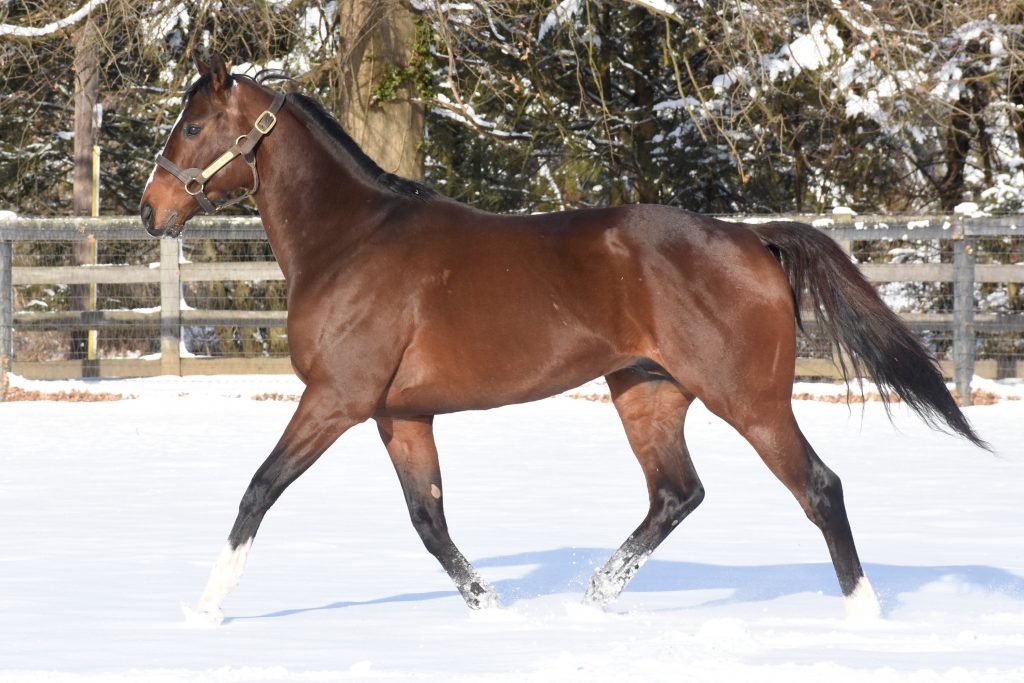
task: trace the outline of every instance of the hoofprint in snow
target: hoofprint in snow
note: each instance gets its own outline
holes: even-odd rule
[[[620,599],[603,610],[580,606],[588,580],[646,513],[646,487],[610,404],[562,397],[491,411],[439,417],[436,426],[449,524],[456,541],[496,589],[503,608],[471,613],[410,526],[400,488],[372,424],[349,431],[273,508],[252,547],[240,586],[224,602],[224,625],[203,631],[187,627],[178,605],[197,605],[249,479],[277,439],[295,406],[291,401],[254,401],[253,396],[298,394],[302,385],[288,376],[51,383],[12,378],[14,386],[43,391],[85,390],[136,396],[131,400],[97,403],[19,402],[0,404],[0,683],[315,681],[506,681],[743,680],[1024,681],[1024,508],[1019,504],[1024,462],[1020,446],[1024,401],[1006,401],[965,411],[998,455],[930,430],[897,405],[891,426],[880,404],[852,405],[797,400],[795,413],[813,446],[841,477],[862,560],[883,608],[882,619],[848,619],[820,533],[736,433],[697,404],[687,419],[688,441],[708,498],[647,561]],[[1024,386],[978,381],[980,389],[1019,398]],[[799,385],[796,393],[837,393],[827,385]],[[578,393],[601,394],[599,384]]]

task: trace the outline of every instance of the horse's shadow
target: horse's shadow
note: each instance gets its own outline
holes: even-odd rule
[[[637,574],[626,590],[632,593],[710,590],[727,592],[727,596],[711,598],[698,605],[706,606],[765,601],[799,593],[817,593],[840,596],[832,565],[827,563],[738,566],[651,559]],[[505,579],[493,582],[502,604],[508,606],[524,600],[562,593],[583,593],[591,575],[614,551],[608,549],[586,548],[562,548],[480,559],[474,563],[485,577],[487,568],[529,567],[520,578]],[[883,603],[888,603],[901,593],[913,592],[942,579],[952,577],[965,586],[1002,594],[1015,599],[1024,599],[1024,578],[1002,569],[980,565],[930,566],[905,566],[868,563],[864,568]],[[341,601],[314,607],[286,609],[259,615],[231,617],[224,622],[284,617],[310,612],[387,603],[417,602],[459,596],[454,590],[399,594],[361,601]]]

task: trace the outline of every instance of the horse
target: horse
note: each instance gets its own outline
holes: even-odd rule
[[[793,416],[792,393],[802,297],[808,292],[818,325],[840,354],[844,379],[869,376],[887,397],[891,390],[932,426],[988,448],[956,405],[930,352],[889,308],[833,239],[799,222],[736,223],[659,205],[628,205],[523,216],[489,214],[447,198],[419,183],[382,171],[313,98],[297,93],[280,93],[253,78],[230,73],[222,56],[196,60],[199,77],[184,94],[181,111],[141,197],[140,216],[148,234],[177,239],[190,218],[251,196],[288,285],[287,326],[293,369],[305,386],[294,415],[241,497],[238,514],[195,610],[200,618],[220,624],[223,600],[237,586],[260,522],[284,490],[352,426],[373,419],[396,471],[414,528],[472,609],[497,606],[497,594],[453,543],[446,524],[441,473],[432,429],[435,416],[548,398],[602,375],[647,483],[649,508],[643,520],[591,579],[583,601],[601,607],[613,601],[663,540],[700,504],[705,495],[683,435],[688,408],[698,399],[743,436],[823,534],[849,614],[879,615],[879,603],[861,565],[849,523],[840,480],[812,449]]]

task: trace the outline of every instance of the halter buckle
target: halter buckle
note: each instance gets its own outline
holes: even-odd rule
[[[265,110],[257,119],[253,127],[262,135],[268,134],[276,124],[277,118],[275,114],[269,110]]]

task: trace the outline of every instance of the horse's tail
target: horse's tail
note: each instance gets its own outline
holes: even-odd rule
[[[889,413],[889,389],[893,391],[932,427],[943,430],[945,426],[982,448],[991,449],[975,432],[949,392],[934,357],[896,314],[888,308],[857,267],[832,239],[809,225],[793,222],[772,222],[751,227],[779,259],[790,282],[796,307],[797,322],[803,330],[800,318],[800,301],[805,288],[810,294],[818,325],[837,349],[841,372],[848,385],[851,376],[868,377],[877,385],[886,409]]]

